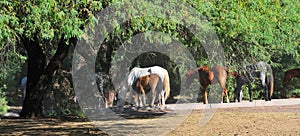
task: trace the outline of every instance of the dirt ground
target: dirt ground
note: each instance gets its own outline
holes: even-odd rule
[[[205,125],[201,127],[197,124],[201,115],[201,110],[193,111],[191,115],[178,127],[167,136],[183,135],[187,136],[204,135],[256,135],[285,135],[300,136],[300,105],[295,105],[293,106],[282,106],[266,107],[244,108],[236,108],[220,109],[216,112],[211,120]]]
[[[209,122],[203,126],[199,126],[199,119],[201,116],[202,110],[194,110],[176,129],[167,134],[169,136],[176,136],[215,135],[285,135],[300,136],[300,105],[291,105],[289,106],[277,106],[242,108],[230,108],[218,109]],[[85,119],[68,118],[52,119],[54,118],[36,119],[5,118],[2,118],[0,124],[0,135],[107,135],[92,123]]]

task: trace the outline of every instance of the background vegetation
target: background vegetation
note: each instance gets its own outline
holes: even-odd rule
[[[226,65],[232,72],[246,64],[264,60],[272,66],[275,79],[275,88],[273,98],[282,98],[299,97],[300,93],[299,87],[299,79],[294,79],[288,87],[284,88],[282,84],[283,75],[286,70],[300,67],[300,33],[299,35],[300,27],[300,2],[287,0],[245,0],[241,1],[237,0],[184,0],[176,2],[188,5],[195,9],[209,21],[217,34],[225,53]],[[25,39],[39,43],[30,45],[29,48],[33,48],[37,46],[41,47],[42,53],[46,56],[44,60],[49,62],[57,52],[59,43],[62,39],[66,43],[72,38],[81,39],[88,33],[84,30],[89,25],[94,25],[96,19],[95,15],[104,8],[110,5],[119,2],[114,0],[92,1],[60,1],[50,0],[42,1],[38,0],[34,1],[5,1],[0,2],[1,11],[0,9],[0,57],[1,67],[0,84],[0,113],[6,111],[6,103],[14,103],[21,78],[27,74],[27,65],[28,56],[32,54],[25,46]],[[129,40],[134,35],[150,31],[159,31],[170,35],[176,40],[182,42],[187,49],[191,52],[195,59],[198,66],[209,65],[209,61],[200,41],[186,28],[180,24],[178,24],[178,20],[170,20],[163,18],[157,18],[153,16],[140,17],[134,18],[120,24],[115,24],[115,30],[106,36],[105,42],[101,45],[97,59],[96,71],[103,71],[108,73],[111,66],[111,62],[115,60],[114,55],[123,42]],[[178,88],[179,78],[177,66],[165,55],[155,52],[148,52],[144,57],[140,57],[136,59],[131,66],[138,65],[142,67],[154,65],[159,65],[166,68],[171,74],[171,88],[175,97],[178,93]],[[70,75],[66,74],[71,72],[71,62],[74,46],[69,49],[68,54],[56,75],[51,81],[47,90],[53,91],[57,94],[58,90],[53,85],[56,83],[60,84],[60,89],[66,101],[56,101],[56,103],[68,103],[70,98],[73,98],[74,94],[72,88],[72,80]],[[227,86],[232,100],[235,81],[230,76]],[[144,1],[142,5],[137,5],[129,11],[136,12],[145,6],[151,7],[153,3]],[[57,111],[66,110],[70,111],[74,107],[63,104],[59,105],[65,108],[56,108]],[[257,86],[257,93],[253,99],[261,99],[259,86]],[[168,3],[177,3],[170,0],[157,3],[155,4]],[[170,40],[161,38],[164,43],[170,43]],[[61,79],[67,79],[68,84],[63,83]],[[185,18],[184,12],[177,12]],[[155,14],[160,15],[162,12],[157,11]],[[126,13],[117,13],[121,16]]]

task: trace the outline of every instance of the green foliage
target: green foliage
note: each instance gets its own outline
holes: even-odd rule
[[[243,67],[247,64],[259,61],[264,61],[270,64],[274,70],[275,83],[275,89],[274,94],[281,91],[280,85],[278,81],[281,77],[277,74],[282,74],[288,68],[299,66],[300,58],[299,34],[300,28],[300,18],[299,14],[300,1],[294,1],[262,0],[256,1],[252,0],[238,1],[224,0],[204,1],[186,0],[181,2],[190,5],[205,16],[218,35],[220,41],[225,52],[226,62],[227,66],[233,71],[238,68]],[[202,39],[197,37],[181,24],[181,18],[174,17],[170,19],[164,15],[163,9],[156,7],[150,2],[143,2],[142,4],[138,4],[130,9],[131,20],[127,23],[121,24],[111,23],[116,28],[111,35],[118,37],[125,41],[137,33],[143,33],[149,31],[158,31],[166,33],[172,36],[174,40],[178,40],[183,43],[185,47],[189,49],[197,62],[197,66],[210,65],[207,54],[203,47]],[[181,12],[181,8],[175,9],[171,9],[173,1],[169,1],[164,4],[166,11],[176,11],[179,16],[183,17],[187,22],[192,23],[194,18],[188,18],[187,12]],[[150,12],[148,16],[136,17],[139,10],[146,14],[149,8],[156,12]],[[228,84],[229,92],[234,91],[233,83]],[[117,16],[124,17],[127,13],[116,12]],[[254,99],[260,97],[260,91],[256,91]],[[165,43],[171,42],[167,39],[160,39]],[[112,38],[107,40],[113,41],[117,39]],[[154,3],[159,5],[161,0]],[[203,34],[205,35],[205,29]]]
[[[6,113],[8,109],[6,98],[4,93],[0,90],[0,115]]]
[[[246,63],[262,60],[269,62],[279,63],[274,59],[271,60],[271,56],[278,56],[275,58],[280,58],[288,54],[293,54],[293,56],[299,56],[299,43],[298,43],[300,27],[299,9],[300,3],[299,1],[282,1],[274,0],[268,1],[264,0],[254,1],[250,0],[242,1],[217,0],[217,1],[192,1],[188,1],[210,20],[215,27],[220,39],[224,46],[223,46],[227,53],[227,57],[230,65],[236,65],[232,62],[237,62],[242,65]]]
[[[6,99],[9,102],[14,102],[16,97],[17,97],[18,90],[20,86],[20,81],[22,77],[21,72],[21,67],[24,62],[26,57],[25,57],[21,55],[17,52],[17,48],[14,46],[9,44],[0,50],[0,63],[1,61],[0,67],[1,71],[0,78],[0,92],[6,93],[4,94],[6,95],[2,94],[1,95],[2,98],[6,97]],[[15,96],[13,97],[7,97],[8,96]]]

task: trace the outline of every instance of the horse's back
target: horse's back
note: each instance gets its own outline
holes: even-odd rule
[[[149,68],[140,68],[134,67],[130,72],[127,78],[128,85],[131,85],[140,77],[146,76],[151,74],[149,70]]]

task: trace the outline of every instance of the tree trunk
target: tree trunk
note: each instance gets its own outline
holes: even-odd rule
[[[46,57],[40,45],[39,46],[39,41],[36,37],[32,40],[26,38],[22,38],[22,41],[28,53],[28,62],[27,83],[26,94],[25,98],[23,102],[23,106],[22,110],[20,114],[21,117],[31,118],[38,117],[43,117],[42,113],[43,109],[42,104],[44,95],[49,86],[52,82],[52,78],[53,78],[57,71],[61,66],[64,58],[67,56],[69,47],[75,45],[77,41],[75,37],[68,40],[70,45],[67,45],[65,40],[63,39],[63,35],[62,38],[58,44],[58,47],[55,54],[47,65],[46,62]]]

